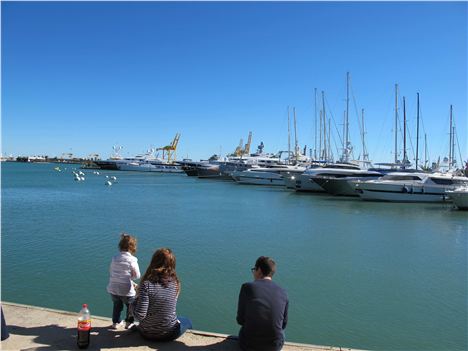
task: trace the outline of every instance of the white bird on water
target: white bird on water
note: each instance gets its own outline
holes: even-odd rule
[[[117,178],[114,176],[111,177],[111,178],[114,182],[117,181]]]
[[[108,186],[111,186],[112,185],[112,181],[111,183],[108,179],[108,182],[107,180],[105,184]]]

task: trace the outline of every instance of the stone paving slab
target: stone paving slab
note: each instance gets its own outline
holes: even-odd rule
[[[38,307],[2,302],[2,306],[10,336],[7,340],[1,342],[1,350],[23,350],[27,351],[40,350],[78,350],[76,343],[76,313],[49,309]],[[91,342],[88,350],[142,351],[147,350],[180,351],[197,350],[222,351],[239,351],[237,340],[235,336],[193,330],[187,332],[177,340],[166,343],[148,341],[142,338],[137,331],[129,331],[124,329],[116,330],[109,329],[112,321],[108,318],[92,316]],[[304,344],[287,343],[283,349],[285,351],[353,351],[347,348],[319,346]]]

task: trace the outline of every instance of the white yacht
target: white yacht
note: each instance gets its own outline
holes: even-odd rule
[[[468,186],[461,186],[463,187],[459,187],[452,190],[447,190],[446,192],[457,208],[461,210],[468,210]]]
[[[354,183],[350,182],[351,181],[376,179],[381,178],[383,174],[377,171],[359,169],[355,170],[349,170],[352,172],[336,172],[336,170],[333,172],[320,173],[310,178],[314,181],[327,192],[333,195],[344,196],[359,196],[355,190]]]
[[[303,173],[307,169],[303,166],[276,165],[271,167],[253,167],[249,169],[242,171],[233,171],[231,174],[232,178],[239,184],[266,185],[285,186],[285,181],[284,174],[299,174]]]
[[[160,162],[152,161],[134,161],[136,162],[122,163],[118,163],[117,166],[118,170],[125,171],[151,172],[168,173],[182,173],[184,172],[180,166],[175,164],[169,163]]]
[[[324,167],[311,168],[307,169],[304,173],[297,175],[290,176],[285,178],[285,183],[288,188],[294,189],[299,192],[326,192],[318,183],[313,180],[313,177],[320,175],[343,175],[341,176],[352,175],[356,170],[360,170],[359,166],[351,164],[331,164]]]
[[[434,173],[417,173],[393,172],[375,180],[359,181],[354,181],[356,191],[363,200],[402,202],[442,202],[451,201],[446,190],[453,190],[462,185],[468,185],[468,177],[454,176],[450,174]]]

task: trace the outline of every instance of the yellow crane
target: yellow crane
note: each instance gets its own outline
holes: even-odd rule
[[[250,130],[249,134],[247,144],[246,143],[243,151],[242,154],[245,155],[249,156],[250,152],[250,148],[252,139],[252,133]]]
[[[163,147],[157,148],[156,151],[162,150],[163,152],[163,161],[165,158],[165,156],[167,156],[167,160],[168,162],[172,162],[176,160],[176,151],[177,147],[180,137],[180,133],[176,133],[176,134],[171,144]]]
[[[243,148],[243,140],[241,137],[239,145],[236,149],[235,148],[234,155],[239,157],[240,156],[242,155],[243,151],[242,146]]]
[[[239,144],[236,148],[233,154],[234,155],[238,157],[243,157],[241,156],[247,155],[248,156],[250,152],[250,148],[252,139],[252,132],[249,132],[248,140],[246,144],[244,146],[243,141],[243,140],[241,137]]]

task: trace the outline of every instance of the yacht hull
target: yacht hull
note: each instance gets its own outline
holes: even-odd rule
[[[109,170],[118,170],[117,163],[118,162],[112,161],[94,161],[94,163],[100,168],[98,169]]]
[[[355,192],[354,186],[350,183],[349,183],[347,179],[332,179],[318,178],[314,178],[314,181],[320,186],[328,193],[338,196],[352,196],[356,197],[360,196]]]
[[[241,171],[234,171],[232,174],[232,178],[239,184],[259,185],[276,186],[284,186],[285,184],[284,178],[280,174],[268,172]]]
[[[183,173],[183,171],[179,166],[171,165],[165,165],[143,164],[135,165],[133,164],[122,164],[118,165],[118,170],[123,171],[149,172],[166,173]]]
[[[219,166],[215,166],[213,167],[207,167],[197,168],[197,174],[198,178],[203,179],[224,180],[232,180],[231,176],[225,175],[220,171]]]
[[[310,175],[303,175],[303,174],[296,177],[295,176],[295,180],[294,189],[299,192],[325,192],[325,190],[318,184],[312,180]]]
[[[444,188],[432,188],[419,185],[418,186],[414,185],[409,186],[405,185],[391,185],[379,186],[375,184],[361,183],[356,185],[356,191],[362,200],[376,201],[399,202],[431,202],[435,203],[440,202],[449,202],[450,198],[446,194]]]
[[[458,209],[463,210],[468,210],[468,191],[451,191],[453,192],[448,192],[449,197],[451,198],[454,204]]]

